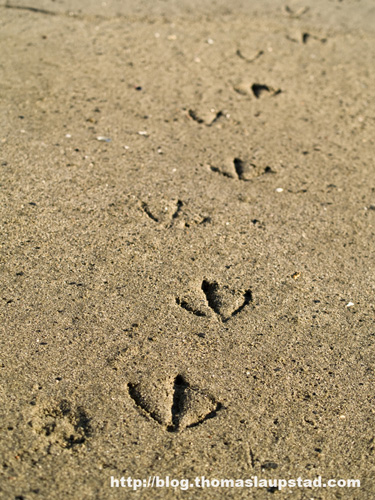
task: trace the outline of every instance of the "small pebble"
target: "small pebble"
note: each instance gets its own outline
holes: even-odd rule
[[[148,135],[147,131],[139,131],[138,134],[143,136],[147,136]]]
[[[107,137],[102,136],[98,136],[97,139],[98,141],[105,142],[111,142],[111,139]]]
[[[283,192],[283,188],[276,188],[275,191],[279,193]]]
[[[349,302],[346,306],[348,308],[354,306],[354,303],[353,302]]]

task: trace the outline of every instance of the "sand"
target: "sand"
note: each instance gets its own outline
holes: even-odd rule
[[[5,500],[225,498],[375,499],[374,428],[374,251],[375,195],[374,146],[375,8],[372,0],[316,1],[143,1],[3,0],[0,7],[1,81],[1,295],[0,498]],[[280,492],[270,488],[144,488],[133,494],[130,487],[110,488],[110,476],[146,479],[150,477],[240,479],[252,478],[360,479],[362,488],[287,488]]]

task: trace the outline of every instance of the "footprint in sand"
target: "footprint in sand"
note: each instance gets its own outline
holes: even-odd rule
[[[160,382],[154,383],[148,379],[144,381],[136,383],[128,383],[128,390],[130,396],[143,414],[151,418],[164,427],[169,432],[176,432],[202,424],[208,420],[214,418],[223,407],[223,405],[207,392],[195,386],[193,386],[180,374],[173,379],[160,384]]]
[[[221,321],[226,322],[238,314],[252,302],[252,294],[250,289],[244,290],[234,290],[226,285],[222,285],[215,281],[203,279],[200,290],[192,291],[188,292],[185,296],[176,298],[176,303],[185,310],[197,316],[209,316],[212,310]]]

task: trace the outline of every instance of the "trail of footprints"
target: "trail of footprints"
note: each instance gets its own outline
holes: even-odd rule
[[[208,392],[190,384],[180,373],[175,378],[155,383],[149,380],[128,383],[127,388],[129,396],[143,416],[151,418],[169,432],[178,432],[198,426],[215,417],[226,407]],[[54,445],[71,451],[84,444],[93,434],[91,420],[82,407],[75,408],[66,400],[62,400],[57,404],[39,410],[38,414],[28,424],[47,441],[47,449]],[[176,297],[176,304],[189,313],[199,317],[208,317],[214,314],[220,322],[225,323],[251,305],[253,299],[251,290],[234,290],[215,281],[203,279],[200,289],[191,291],[183,297]],[[155,223],[163,223],[167,228],[176,225],[188,227],[193,224],[206,224],[211,222],[211,217],[192,215],[185,211],[185,204],[181,199],[154,204],[141,201],[140,206],[145,215]],[[220,166],[209,165],[210,170],[225,177],[242,181],[249,181],[264,174],[274,173],[271,167],[259,167],[249,160],[236,157],[225,160]],[[277,89],[265,84],[242,82],[234,87],[235,91],[243,95],[251,95],[257,99],[267,96],[275,96],[281,93],[281,89]],[[188,117],[199,124],[210,127],[227,114],[223,110],[200,113],[190,108],[187,112]],[[252,58],[245,57],[239,49],[236,54],[250,63],[265,53],[261,50]],[[310,34],[304,34],[303,43],[307,42]]]
[[[216,416],[225,407],[212,394],[188,382],[183,375],[179,374],[164,382],[156,382],[148,380],[127,383],[127,391],[135,406],[142,415],[152,419],[169,432],[175,433],[201,425]],[[66,400],[62,400],[58,403],[39,409],[36,415],[28,424],[47,441],[47,449],[54,445],[72,451],[86,443],[93,433],[91,419],[82,407],[75,408]],[[208,317],[214,315],[220,321],[224,323],[230,320],[252,304],[253,299],[251,290],[234,290],[215,281],[203,279],[200,288],[191,291],[181,297],[176,297],[176,304],[189,313],[199,317]],[[206,224],[211,222],[210,217],[192,215],[185,211],[185,203],[178,199],[165,203],[159,203],[155,206],[145,201],[141,202],[141,208],[145,215],[154,222],[163,224],[170,228],[176,225],[187,227],[193,224]],[[230,179],[236,179],[240,181],[248,181],[265,174],[274,173],[271,167],[259,167],[250,160],[236,157],[227,159],[219,165],[209,165],[210,170]],[[242,81],[233,87],[237,93],[259,99],[276,96],[283,91],[264,83],[251,83]],[[189,108],[187,114],[190,119],[203,126],[211,127],[228,114],[221,110],[201,113]],[[292,41],[305,44],[312,40],[318,40],[324,44],[327,40],[305,32],[295,37],[287,37]],[[247,62],[252,63],[265,53],[261,50],[250,58],[238,48],[236,55]],[[286,6],[286,13],[292,17],[299,17],[305,13],[306,8],[295,12]]]
[[[136,407],[145,416],[151,418],[169,432],[179,432],[185,429],[195,427],[216,416],[225,407],[209,393],[195,386],[191,386],[181,374],[163,383],[148,380],[128,383],[128,392]],[[224,324],[253,303],[252,290],[235,290],[211,280],[203,279],[200,288],[189,291],[183,296],[176,297],[176,304],[189,313],[199,317],[208,317],[213,314]],[[275,173],[270,166],[260,167],[248,159],[236,157],[227,159],[219,165],[209,165],[210,170],[225,177],[242,181],[249,181],[262,175]],[[146,202],[142,202],[142,209],[150,219],[157,223],[162,222],[171,228],[176,220],[183,220],[186,227],[191,224],[184,213],[184,204],[180,199],[161,210],[150,207]],[[237,93],[257,99],[278,96],[283,91],[264,83],[242,81],[233,87]],[[191,120],[209,128],[228,114],[223,111],[198,112],[189,108],[187,115]],[[239,48],[235,54],[250,64],[263,55],[265,51],[260,51],[251,57],[246,57]],[[327,39],[321,39],[308,33],[301,33],[300,42],[305,44],[311,39],[319,40],[324,43]],[[286,11],[291,17],[299,17],[305,13],[305,8],[295,13],[287,6]],[[210,217],[194,218],[193,223],[204,224],[210,222]],[[293,42],[298,40],[290,38]]]
[[[161,224],[169,228],[174,227],[189,227],[193,225],[206,224],[211,222],[211,217],[188,213],[185,204],[181,199],[174,199],[166,201],[150,202],[142,201],[140,206],[145,215],[154,222]],[[269,166],[259,166],[250,159],[237,157],[225,159],[218,164],[209,164],[208,169],[212,172],[217,173],[227,178],[242,181],[249,181],[266,174],[273,174],[276,172]],[[282,91],[266,84],[244,82],[240,82],[238,85],[234,86],[234,90],[243,95],[251,95],[258,99],[267,95],[271,96],[275,96],[281,93]],[[210,127],[223,117],[227,116],[226,112],[222,110],[217,111],[213,110],[202,112],[198,112],[193,109],[189,109],[183,108],[189,118],[201,125]],[[236,54],[243,58],[242,53],[238,50]],[[264,51],[260,51],[255,58],[262,55]]]
[[[140,381],[128,383],[128,393],[141,413],[157,422],[169,432],[179,432],[200,425],[217,416],[218,412],[224,409],[224,405],[208,392],[190,384],[183,375],[179,374],[174,378],[163,382],[147,379]],[[252,293],[250,289],[244,290],[234,290],[226,285],[222,285],[215,281],[203,279],[200,288],[193,290],[185,296],[176,298],[176,304],[188,312],[200,317],[209,316],[213,314],[222,322],[227,322],[242,311],[252,303]]]

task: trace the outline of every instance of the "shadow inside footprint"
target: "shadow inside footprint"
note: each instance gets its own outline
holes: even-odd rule
[[[189,385],[184,379],[181,375],[177,375],[174,381],[174,392],[172,410],[171,408],[172,416],[172,425],[168,426],[167,430],[170,432],[178,431],[180,416],[183,410],[184,401],[185,397],[185,392]]]
[[[208,305],[221,319],[224,323],[225,322],[242,311],[246,306],[252,302],[252,295],[251,290],[247,290],[244,292],[238,292],[226,286],[221,286],[216,282],[210,282],[207,280],[203,280],[202,285],[202,289],[206,297]]]

